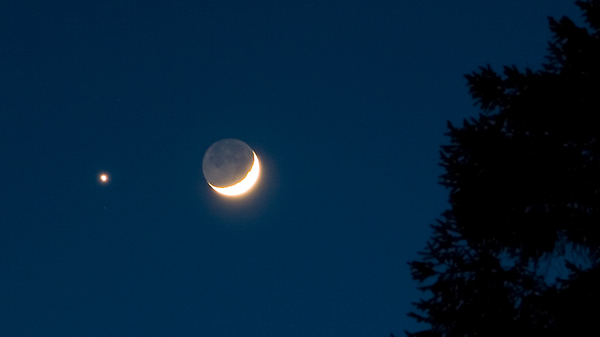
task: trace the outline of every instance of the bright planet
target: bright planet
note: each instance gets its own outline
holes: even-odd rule
[[[210,187],[217,192],[227,196],[233,196],[240,195],[248,191],[256,182],[258,178],[260,170],[258,158],[254,152],[247,144],[240,140],[234,139],[224,139],[215,143],[209,147],[204,156],[202,166],[202,170],[205,178]]]
[[[109,180],[109,175],[106,173],[101,173],[98,177],[100,183],[103,184],[107,184]]]

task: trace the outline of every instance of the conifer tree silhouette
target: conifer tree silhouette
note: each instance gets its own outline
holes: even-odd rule
[[[549,19],[553,38],[549,45],[547,61],[539,71],[504,66],[503,75],[499,75],[488,65],[466,76],[471,94],[483,113],[458,127],[448,123],[450,144],[441,148],[441,164],[446,171],[441,177],[441,184],[448,188],[450,207],[432,227],[434,232],[419,260],[409,262],[413,278],[421,282],[427,297],[414,304],[417,310],[408,315],[431,326],[429,330],[413,333],[405,332],[409,336],[506,336],[512,334],[539,336],[585,336],[598,334],[595,319],[599,318],[600,282],[600,0],[575,1],[583,12],[588,29],[577,27],[567,16],[559,20]]]

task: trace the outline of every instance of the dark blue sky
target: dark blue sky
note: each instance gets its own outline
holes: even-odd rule
[[[438,185],[439,146],[445,144],[446,120],[457,122],[476,113],[462,76],[488,63],[497,69],[504,65],[540,67],[550,35],[546,17],[567,15],[581,23],[579,12],[572,1],[525,0],[461,1],[212,1],[144,1],[4,1],[0,6],[0,336],[207,336],[214,337],[387,336],[420,327],[405,315],[420,295],[405,263],[415,258],[430,234],[429,226],[447,206],[447,192]],[[200,173],[203,153],[215,140],[237,137],[251,146],[260,158],[263,170],[258,185],[244,198],[233,201],[214,194]],[[99,170],[111,172],[112,183],[102,187],[96,180]]]

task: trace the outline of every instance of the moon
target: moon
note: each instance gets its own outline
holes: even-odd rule
[[[247,144],[242,141],[235,139],[224,139],[215,143],[209,147],[204,156],[202,166],[203,173],[210,187],[218,193],[228,196],[235,196],[240,195],[248,191],[257,182],[260,171],[260,167],[257,155]]]

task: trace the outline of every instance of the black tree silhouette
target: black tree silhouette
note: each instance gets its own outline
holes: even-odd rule
[[[503,77],[488,66],[466,76],[471,94],[483,113],[458,127],[448,124],[451,143],[441,149],[441,164],[445,169],[440,182],[450,190],[450,207],[433,227],[434,233],[418,260],[409,263],[413,278],[421,282],[428,297],[414,304],[419,311],[408,314],[432,328],[407,336],[490,336],[514,334],[540,336],[586,336],[598,331],[593,322],[600,313],[597,304],[600,297],[600,117],[600,0],[576,1],[583,13],[590,30],[578,27],[566,16],[559,20],[549,19],[554,38],[550,43],[548,60],[541,71],[520,71],[515,67],[504,67]]]

